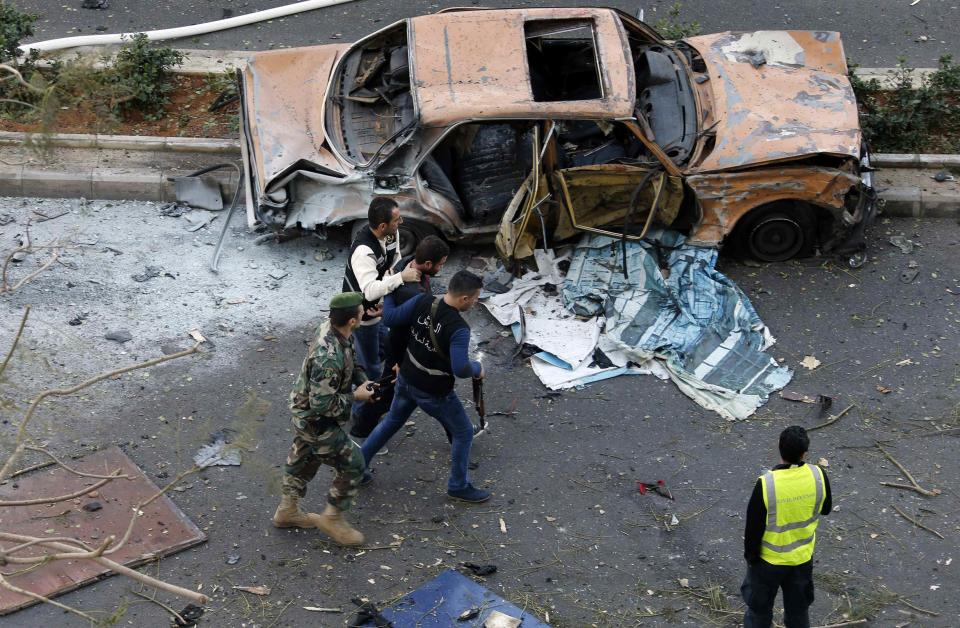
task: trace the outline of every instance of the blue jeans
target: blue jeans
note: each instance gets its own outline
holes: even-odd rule
[[[383,357],[388,330],[379,320],[375,325],[362,325],[353,331],[355,356],[357,361],[363,369],[369,380],[377,380],[381,375]],[[354,416],[359,415],[364,402],[354,401],[352,411]]]
[[[389,412],[373,431],[361,447],[365,462],[368,467],[372,458],[405,423],[415,409],[419,408],[440,422],[452,438],[450,472],[448,483],[448,491],[460,490],[469,487],[468,469],[469,455],[473,437],[473,426],[454,390],[444,396],[434,396],[407,384],[401,375],[397,381],[392,405]]]

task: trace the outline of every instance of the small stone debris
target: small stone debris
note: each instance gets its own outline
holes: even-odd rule
[[[106,333],[104,336],[105,339],[116,342],[122,344],[128,342],[133,339],[132,335],[129,331],[125,330],[117,330]]]
[[[136,282],[142,283],[154,278],[160,277],[163,273],[163,269],[155,266],[146,266],[143,272],[130,276]]]

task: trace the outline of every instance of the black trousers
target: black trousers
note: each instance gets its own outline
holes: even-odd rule
[[[383,391],[383,395],[380,400],[361,404],[358,409],[354,412],[350,435],[357,438],[367,438],[384,415],[389,411],[394,395],[394,389],[391,385]],[[389,360],[385,360],[379,379],[394,375],[393,370],[394,364]]]
[[[758,560],[748,566],[747,574],[741,587],[741,594],[747,607],[744,619],[744,628],[769,628],[772,624],[773,607],[779,589],[783,589],[784,613],[784,623],[787,628],[810,628],[808,609],[814,600],[814,588],[812,575],[812,561],[796,566],[773,565],[762,560]]]

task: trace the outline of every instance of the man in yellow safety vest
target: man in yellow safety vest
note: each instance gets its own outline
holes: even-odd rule
[[[787,628],[809,628],[808,608],[814,599],[812,559],[820,515],[828,515],[832,507],[831,489],[827,476],[821,468],[805,461],[809,445],[809,438],[804,427],[790,426],[780,434],[779,443],[781,463],[758,478],[748,506],[744,537],[744,554],[749,569],[740,590],[747,607],[744,619],[744,628],[765,628],[771,626],[774,602],[779,588],[783,589],[784,621]]]

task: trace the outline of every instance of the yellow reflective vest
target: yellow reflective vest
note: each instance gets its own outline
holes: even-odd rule
[[[815,545],[816,531],[825,498],[825,483],[822,470],[816,465],[805,464],[795,467],[769,471],[760,476],[764,504],[767,512],[766,527],[761,541],[760,558],[768,563],[778,565],[799,565],[811,560]]]

